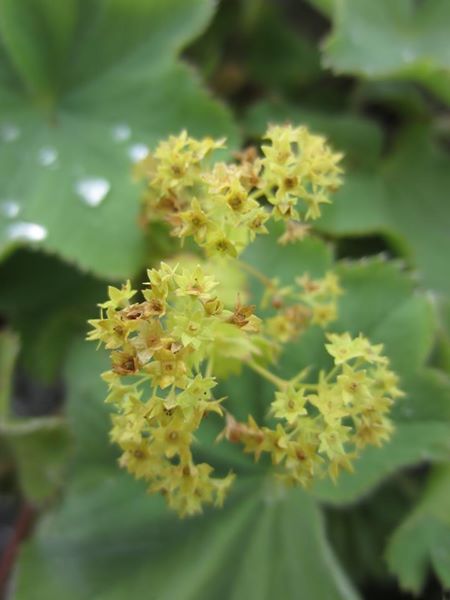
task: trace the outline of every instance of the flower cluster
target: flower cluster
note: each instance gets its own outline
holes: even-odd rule
[[[276,315],[265,320],[265,330],[273,339],[283,343],[295,340],[311,325],[316,324],[325,327],[337,318],[337,299],[343,293],[337,277],[333,272],[328,272],[323,279],[312,279],[307,273],[300,277],[296,278],[295,285],[281,287],[278,279],[274,279],[267,282],[266,290],[262,303],[263,307],[269,303],[278,311]]]
[[[103,375],[109,386],[107,401],[115,405],[111,438],[122,450],[120,464],[136,477],[148,480],[150,492],[163,492],[169,505],[182,515],[196,514],[207,503],[221,505],[234,476],[230,474],[223,479],[213,478],[213,468],[207,463],[195,464],[192,451],[196,431],[207,414],[213,412],[227,419],[223,437],[233,442],[243,442],[245,452],[253,452],[257,460],[262,453],[270,454],[279,474],[288,482],[306,486],[326,468],[334,479],[341,468],[349,468],[359,449],[368,444],[378,445],[391,434],[392,426],[387,416],[392,401],[401,394],[397,386],[397,377],[388,367],[388,359],[381,354],[382,347],[372,345],[362,336],[352,339],[349,334],[330,334],[327,350],[334,359],[335,367],[327,374],[321,372],[317,383],[302,383],[301,376],[288,381],[279,378],[262,365],[269,353],[261,351],[283,341],[284,331],[273,339],[261,333],[263,322],[253,314],[254,308],[238,300],[231,311],[217,294],[218,283],[201,265],[187,266],[180,268],[161,263],[161,268],[148,270],[148,286],[141,302],[131,302],[136,293],[128,282],[122,289],[109,287],[109,300],[101,305],[101,318],[89,321],[93,328],[88,339],[99,340],[111,353],[112,369]],[[223,399],[215,399],[216,372],[223,374],[224,364],[231,360],[246,364],[279,388],[269,409],[270,415],[279,421],[275,428],[260,426],[250,416],[247,424],[239,423],[221,407]],[[338,285],[332,275],[316,282],[305,276],[299,280],[306,298],[339,290]],[[271,329],[273,319],[268,318],[267,329]]]
[[[207,260],[191,255],[180,256],[148,271],[148,278],[139,301],[129,281],[121,289],[109,287],[109,299],[100,306],[100,318],[91,320],[90,340],[96,340],[111,352],[111,369],[102,375],[110,389],[106,400],[114,406],[111,438],[121,449],[120,464],[136,477],[147,481],[149,491],[163,493],[169,506],[183,516],[199,513],[206,504],[221,505],[235,475],[216,477],[211,464],[195,462],[195,437],[205,417],[212,412],[226,421],[220,439],[240,444],[258,460],[263,453],[271,457],[275,473],[287,483],[306,486],[327,472],[334,480],[342,468],[351,469],[353,458],[368,444],[379,445],[391,435],[392,424],[387,414],[394,399],[403,395],[380,345],[372,345],[363,335],[353,338],[348,334],[329,334],[326,348],[335,361],[330,372],[320,372],[317,381],[306,382],[307,368],[289,380],[281,379],[272,370],[285,344],[298,338],[311,324],[325,327],[337,318],[337,300],[342,292],[337,276],[330,271],[318,280],[300,272],[291,285],[285,286],[237,258],[257,234],[267,232],[266,225],[270,218],[285,222],[285,232],[278,241],[283,244],[304,238],[311,226],[304,221],[316,219],[330,195],[340,184],[339,154],[332,153],[324,138],[312,134],[305,128],[269,126],[260,154],[253,148],[241,153],[234,164],[211,163],[213,152],[223,147],[223,140],[193,140],[184,132],[165,141],[137,167],[148,182],[142,209],[145,220],[165,220],[173,235],[183,240],[190,237],[206,254]],[[215,397],[217,381],[239,371],[244,364],[276,387],[274,399],[267,409],[268,426],[258,424],[250,414],[246,423],[238,422],[224,407],[225,399]],[[246,273],[258,279],[265,289],[259,301],[264,319],[255,315],[255,306],[248,304],[248,292],[243,288]]]
[[[326,348],[334,360],[334,367],[329,373],[321,372],[317,383],[301,383],[297,378],[291,381],[284,381],[269,375],[278,389],[270,408],[270,413],[277,421],[276,427],[259,427],[251,416],[246,423],[239,423],[229,415],[224,436],[230,441],[244,443],[244,451],[253,453],[257,460],[264,452],[270,455],[278,476],[288,483],[302,485],[306,487],[326,469],[332,478],[336,479],[341,469],[352,470],[352,461],[361,449],[369,444],[378,446],[390,437],[393,427],[387,415],[394,400],[403,395],[398,386],[398,378],[389,368],[388,359],[382,355],[382,345],[373,345],[362,335],[352,339],[349,334],[329,334]],[[264,369],[259,367],[260,372],[264,375]]]
[[[321,213],[321,205],[330,202],[329,197],[341,184],[340,154],[332,152],[323,137],[311,134],[306,127],[270,126],[263,138],[268,142],[261,147],[262,157],[253,147],[239,154],[236,163],[217,162],[211,168],[209,159],[212,151],[223,147],[224,141],[208,139],[198,140],[188,137],[186,132],[160,143],[154,154],[149,154],[138,167],[138,174],[146,179],[148,183],[143,202],[144,221],[163,219],[170,225],[172,235],[182,239],[190,237],[211,256],[220,255],[237,257],[258,234],[267,233],[266,223],[271,218],[286,222],[286,231],[280,242],[294,241],[306,235],[307,227],[302,221],[317,219]]]
[[[238,302],[232,311],[227,309],[215,293],[218,283],[198,265],[179,269],[161,262],[161,268],[148,270],[148,286],[141,302],[131,302],[136,293],[128,282],[122,289],[109,287],[109,300],[100,305],[101,317],[91,321],[90,340],[99,340],[111,353],[112,369],[103,375],[109,386],[107,401],[116,406],[111,437],[124,451],[119,462],[137,477],[148,481],[152,492],[159,491],[165,495],[170,506],[183,515],[194,514],[206,503],[221,504],[225,493],[233,478],[231,474],[224,479],[213,478],[211,465],[194,464],[191,447],[194,441],[194,434],[207,414],[213,412],[222,415],[221,402],[212,396],[217,380],[210,374],[216,357],[241,361],[259,353],[253,338],[259,329],[259,319],[251,313],[253,309]]]

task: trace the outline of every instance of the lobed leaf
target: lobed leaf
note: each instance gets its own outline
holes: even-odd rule
[[[324,46],[324,63],[338,73],[348,73],[371,78],[392,78],[412,80],[421,83],[445,101],[450,103],[450,53],[447,40],[450,21],[450,7],[446,0],[426,0],[418,4],[412,0],[379,0],[375,2],[368,0],[334,0],[333,27],[332,33],[326,40]]]
[[[434,469],[430,477],[422,498],[407,517],[394,532],[387,547],[386,556],[390,570],[399,578],[401,586],[417,594],[423,588],[429,565],[433,569],[445,589],[450,586],[450,523],[449,506],[450,484],[450,471],[448,465]]]
[[[281,593],[288,598],[307,597],[352,599],[357,597],[326,541],[320,512],[310,496],[299,490],[287,493],[277,488],[258,467],[248,468],[246,474],[241,473],[234,492],[222,511],[208,511],[201,517],[182,521],[166,508],[162,498],[146,495],[144,486],[128,475],[120,473],[115,462],[116,453],[107,444],[109,422],[103,402],[104,384],[97,375],[104,365],[105,357],[81,341],[74,348],[67,368],[70,376],[69,418],[76,442],[76,453],[68,490],[62,503],[41,520],[37,534],[23,549],[17,571],[17,598],[31,600],[59,598],[64,590],[65,598],[120,600],[126,595],[153,595],[160,599],[255,598],[271,598]]]
[[[355,236],[378,234],[385,236],[387,242],[404,256],[410,265],[418,269],[421,283],[439,293],[448,294],[450,290],[446,257],[450,250],[447,224],[450,220],[450,215],[446,196],[450,183],[450,160],[448,154],[437,142],[429,128],[422,126],[412,127],[403,131],[393,149],[384,159],[381,155],[382,138],[379,129],[369,120],[348,114],[336,115],[315,112],[285,104],[259,103],[251,109],[246,118],[247,126],[252,135],[263,132],[266,120],[290,120],[295,124],[307,124],[317,132],[327,135],[333,145],[346,153],[344,164],[346,171],[344,186],[333,196],[333,204],[324,208],[324,213],[317,225],[321,231],[338,236]]]
[[[133,162],[161,137],[187,128],[195,135],[228,135],[232,146],[237,137],[228,111],[210,97],[191,70],[175,60],[181,48],[206,26],[215,4],[210,0],[93,0],[74,0],[63,5],[43,0],[27,0],[24,4],[3,0],[1,35],[4,44],[0,56],[1,163],[0,188],[0,253],[4,254],[19,244],[36,244],[83,268],[112,279],[130,276],[146,263],[148,253],[143,233],[137,225],[140,192],[131,178]]]

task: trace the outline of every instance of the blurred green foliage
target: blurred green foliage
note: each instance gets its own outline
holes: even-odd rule
[[[449,463],[450,455],[450,289],[448,271],[450,210],[449,203],[450,5],[447,0],[282,0],[223,0],[217,5],[211,0],[0,0],[0,284],[0,435],[0,484],[5,495],[20,489],[21,499],[43,511],[34,535],[23,546],[17,567],[14,597],[20,600],[84,599],[121,600],[129,596],[167,599],[372,598],[380,591],[402,599],[400,588],[434,599],[450,581]],[[130,276],[140,283],[142,270],[171,248],[162,231],[147,232],[138,225],[140,189],[132,180],[133,161],[165,135],[186,129],[193,135],[228,136],[230,151],[260,135],[268,122],[290,121],[327,135],[334,147],[345,152],[346,182],[317,224],[320,235],[280,250],[271,235],[249,248],[247,261],[286,281],[305,270],[318,277],[334,265],[345,289],[334,330],[366,334],[375,342],[383,342],[407,396],[394,406],[395,435],[385,447],[366,450],[356,464],[355,474],[344,474],[336,485],[321,481],[311,492],[283,491],[268,486],[266,465],[256,465],[233,446],[209,444],[219,430],[212,417],[198,441],[197,450],[220,470],[236,469],[242,481],[223,511],[209,511],[200,518],[181,521],[116,466],[116,451],[108,442],[109,418],[99,373],[106,368],[106,357],[81,341],[87,318],[93,316],[107,284]],[[235,414],[245,418],[249,410],[263,418],[272,387],[245,371],[221,385]],[[23,376],[36,385],[64,382],[65,407],[43,416],[18,416],[17,401]],[[317,328],[292,345],[279,364],[281,373],[297,372],[303,365],[326,366],[322,334]]]

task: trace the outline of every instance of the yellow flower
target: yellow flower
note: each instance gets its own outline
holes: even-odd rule
[[[336,365],[340,365],[356,358],[365,358],[368,350],[368,341],[361,335],[355,338],[352,338],[349,333],[339,334],[329,333],[327,337],[330,343],[325,346],[328,352],[334,359]]]
[[[290,425],[296,421],[302,416],[307,414],[305,406],[306,400],[303,389],[297,390],[291,386],[285,390],[276,392],[275,396],[275,400],[271,405],[271,411],[274,416],[279,419],[285,419]]]
[[[335,303],[328,303],[324,304],[315,304],[312,308],[312,323],[317,324],[323,327],[327,325],[332,321],[336,320],[337,316],[337,308]]]
[[[129,305],[129,300],[136,294],[135,290],[131,289],[131,284],[129,280],[120,289],[113,286],[108,286],[108,290],[109,300],[99,305],[101,308],[106,309],[110,308],[115,309],[122,308]]]
[[[227,237],[221,234],[216,234],[211,237],[205,245],[205,249],[208,255],[211,256],[217,255],[222,256],[229,256],[235,258],[238,254],[236,247]]]
[[[160,219],[168,223],[173,235],[183,239],[191,235],[197,244],[206,251],[208,256],[221,255],[237,256],[257,235],[267,233],[265,224],[270,217],[290,223],[289,237],[297,239],[306,229],[296,229],[295,224],[304,219],[315,219],[320,216],[321,205],[330,203],[329,193],[339,187],[341,170],[338,164],[342,155],[332,152],[324,138],[310,133],[305,127],[270,126],[264,138],[268,142],[261,145],[262,159],[254,148],[236,156],[237,162],[227,164],[222,162],[211,165],[207,159],[215,149],[223,147],[224,140],[195,140],[184,131],[161,142],[153,154],[149,155],[138,168],[140,175],[147,179],[148,186],[143,198],[143,222]],[[267,203],[272,206],[271,212],[266,209]]]
[[[195,296],[202,300],[209,300],[211,291],[218,286],[218,282],[211,276],[207,275],[199,264],[193,269],[184,269],[180,275],[175,275],[175,280],[178,287],[176,291],[176,296]]]

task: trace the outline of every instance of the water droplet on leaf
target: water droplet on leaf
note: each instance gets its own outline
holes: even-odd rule
[[[410,48],[405,47],[407,48],[403,48],[401,54],[402,58],[405,63],[411,63],[415,60],[416,56],[414,51]]]
[[[94,207],[99,205],[104,200],[110,189],[110,184],[105,178],[87,177],[80,180],[76,183],[76,192],[87,205]]]
[[[0,136],[4,142],[11,142],[16,140],[20,135],[20,129],[12,123],[6,123],[1,126],[0,131]]]
[[[0,204],[0,212],[5,216],[9,218],[13,218],[17,216],[20,210],[20,205],[16,202],[13,200],[6,200]]]
[[[131,146],[128,151],[128,155],[133,162],[138,162],[146,157],[149,152],[149,147],[144,144],[138,143]]]
[[[53,165],[56,161],[58,157],[58,153],[55,148],[48,146],[50,147],[44,147],[39,150],[38,155],[38,159],[39,163],[43,166],[49,166]]]
[[[113,138],[114,140],[118,142],[125,141],[129,139],[131,135],[131,128],[126,124],[121,123],[123,124],[118,124],[114,127],[112,132]]]
[[[46,228],[41,225],[34,223],[21,222],[17,222],[10,225],[7,231],[9,238],[16,241],[25,241],[36,242],[44,240],[47,236],[47,232]]]

